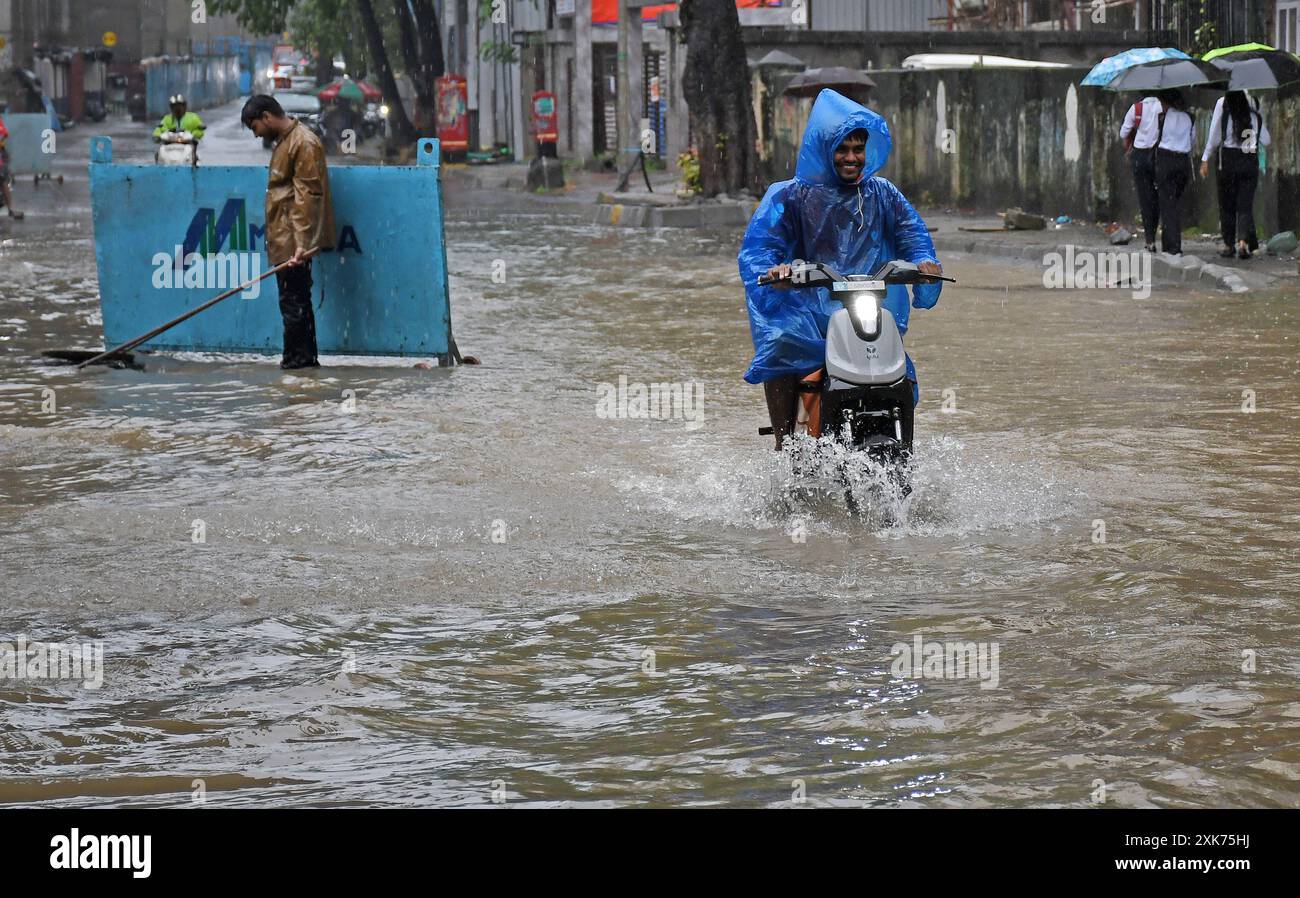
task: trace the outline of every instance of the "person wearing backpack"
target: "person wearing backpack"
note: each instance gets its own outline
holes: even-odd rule
[[[1191,156],[1194,124],[1181,91],[1172,88],[1161,91],[1159,97],[1164,111],[1160,116],[1156,147],[1155,170],[1161,232],[1161,250],[1166,253],[1181,255],[1181,201],[1192,175]]]
[[[1221,230],[1224,247],[1219,254],[1224,257],[1236,256],[1248,260],[1259,246],[1253,212],[1254,197],[1259,178],[1258,147],[1271,145],[1271,138],[1257,103],[1251,101],[1244,91],[1230,91],[1216,102],[1201,163],[1201,177],[1208,177],[1210,157],[1218,150],[1218,196]]]
[[[1155,161],[1161,114],[1164,109],[1156,96],[1148,96],[1132,106],[1126,114],[1120,133],[1129,156],[1143,221],[1146,249],[1154,253],[1159,216]]]

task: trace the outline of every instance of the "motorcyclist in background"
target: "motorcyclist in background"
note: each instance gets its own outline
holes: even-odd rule
[[[170,112],[163,117],[158,127],[153,130],[153,137],[157,140],[162,140],[165,134],[180,132],[188,133],[196,141],[201,140],[205,132],[205,126],[198,114],[187,111],[187,103],[185,97],[180,93],[169,98]]]
[[[802,288],[787,281],[770,286],[757,286],[760,275],[789,278],[791,261],[828,264],[842,274],[872,274],[888,261],[911,261],[927,274],[942,274],[926,224],[894,184],[874,174],[886,164],[893,145],[887,124],[881,116],[828,88],[817,97],[806,128],[793,179],[772,184],[750,222],[737,260],[746,293],[755,356],[744,378],[751,384],[763,383],[778,450],[795,425],[801,381],[818,381],[825,361],[827,325],[838,304],[816,289]],[[901,334],[906,332],[910,312],[906,286],[891,286],[884,304],[894,316]],[[931,309],[938,301],[941,283],[914,285],[912,306]],[[914,402],[919,397],[914,364],[907,356],[907,379],[912,382]]]

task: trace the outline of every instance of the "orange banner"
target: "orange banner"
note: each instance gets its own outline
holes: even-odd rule
[[[593,24],[612,24],[617,22],[618,0],[592,0],[592,18]],[[781,0],[735,0],[738,8],[780,7],[789,3]],[[677,7],[677,3],[667,3],[643,8],[642,15],[643,19],[655,20],[661,11],[673,10]]]

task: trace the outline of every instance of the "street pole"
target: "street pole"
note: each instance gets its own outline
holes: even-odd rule
[[[629,134],[629,102],[630,94],[627,74],[628,62],[629,18],[637,13],[628,9],[627,0],[618,0],[617,19],[616,96],[616,133],[615,137],[616,165],[621,172],[628,165],[627,150],[630,143]]]
[[[617,112],[617,168],[624,172],[635,159],[640,148],[642,119],[644,114],[643,73],[643,40],[642,7],[647,4],[638,0],[619,0],[618,17]]]
[[[594,156],[593,98],[592,9],[591,0],[577,0],[575,5],[574,28],[574,78],[573,101],[575,109],[571,111],[575,122],[575,154],[582,164],[587,162]]]

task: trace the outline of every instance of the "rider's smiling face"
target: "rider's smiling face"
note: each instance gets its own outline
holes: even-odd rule
[[[865,153],[866,141],[861,132],[854,132],[846,137],[834,151],[833,160],[837,174],[845,183],[856,183],[861,176],[865,165]]]

